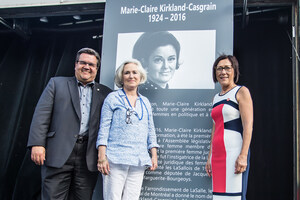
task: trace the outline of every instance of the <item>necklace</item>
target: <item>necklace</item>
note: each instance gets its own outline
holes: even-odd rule
[[[144,104],[143,100],[139,97],[139,98],[141,102],[141,106],[142,114],[140,118],[137,112],[135,112],[135,113],[140,121],[141,120],[143,119],[143,104]],[[124,90],[125,89],[122,89],[123,93],[124,91],[125,97],[128,103],[132,110],[133,110],[133,107],[131,105],[126,93]]]

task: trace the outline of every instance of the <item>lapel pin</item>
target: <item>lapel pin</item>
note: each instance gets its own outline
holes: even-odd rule
[[[97,87],[97,91],[100,91],[99,87],[98,89]]]

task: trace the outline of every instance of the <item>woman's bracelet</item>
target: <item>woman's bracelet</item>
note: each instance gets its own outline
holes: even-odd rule
[[[102,164],[104,162],[108,160],[106,158],[102,160],[98,160],[98,164]]]

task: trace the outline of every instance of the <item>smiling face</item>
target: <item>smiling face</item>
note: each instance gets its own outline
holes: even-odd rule
[[[167,46],[162,46],[155,49],[150,55],[147,64],[148,62],[147,68],[148,74],[148,78],[152,81],[158,85],[163,88],[165,88],[168,82],[173,76],[175,72],[177,64],[177,56],[175,48],[171,45],[165,45]]]
[[[93,55],[82,53],[79,57],[78,61],[75,64],[75,75],[78,81],[83,82],[81,83],[85,84],[92,82],[95,78],[97,73],[97,58]]]
[[[223,87],[227,87],[235,84],[234,81],[234,70],[231,63],[228,59],[223,59],[222,61],[221,59],[216,67],[216,76],[217,80],[220,84]]]
[[[133,63],[129,63],[125,65],[123,69],[122,78],[123,84],[123,88],[127,90],[136,90],[138,86],[140,83],[141,77],[139,72],[138,69],[137,65]]]

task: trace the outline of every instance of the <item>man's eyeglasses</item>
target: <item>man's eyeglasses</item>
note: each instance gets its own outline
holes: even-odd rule
[[[131,117],[131,116],[134,112],[134,111],[128,108],[127,107],[126,113],[126,117],[125,122],[128,124],[132,124],[132,121],[130,117]]]
[[[230,66],[217,66],[216,69],[217,72],[222,72],[224,70],[227,72],[231,72],[232,67]]]
[[[92,63],[90,63],[83,61],[76,61],[81,65],[85,65],[83,66],[88,65],[89,67],[96,68],[97,68],[97,65]]]

